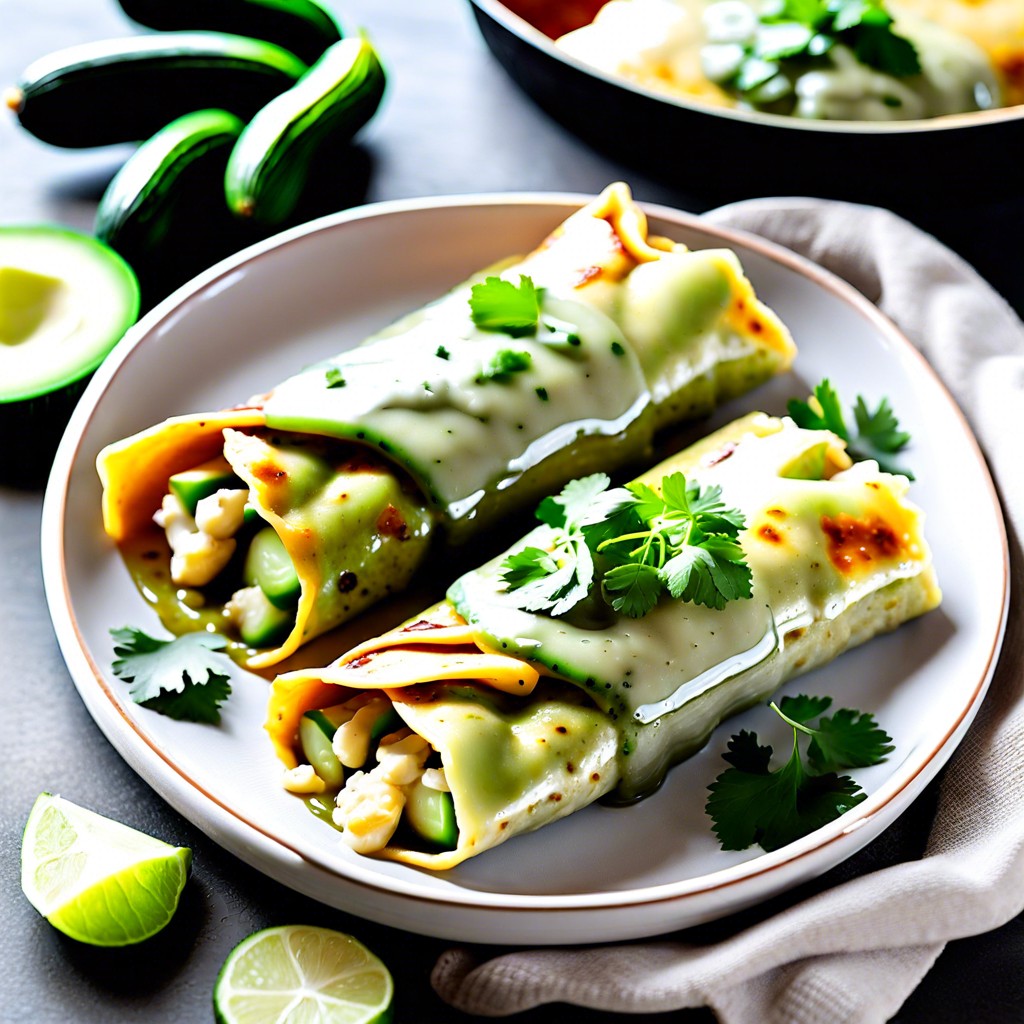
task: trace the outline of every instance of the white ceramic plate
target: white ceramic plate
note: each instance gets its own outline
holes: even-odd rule
[[[93,717],[127,762],[165,799],[225,848],[274,878],[327,904],[414,932],[475,942],[554,943],[614,940],[656,934],[722,916],[821,873],[858,850],[894,820],[933,777],[961,739],[985,692],[1001,639],[1007,596],[1007,552],[1004,528],[989,476],[965,421],[925,363],[891,324],[850,288],[809,264],[760,241],[707,228],[695,218],[652,207],[652,228],[696,247],[730,245],[737,249],[760,294],[789,324],[800,348],[796,372],[718,413],[716,424],[755,407],[777,412],[827,374],[845,396],[889,397],[916,441],[909,457],[919,477],[911,493],[923,508],[945,597],[942,608],[790,685],[788,690],[833,695],[839,705],[871,710],[894,737],[896,751],[885,764],[855,773],[869,797],[844,818],[777,852],[721,853],[702,811],[706,787],[720,771],[728,735],[745,726],[776,745],[787,739],[772,713],[757,707],[719,728],[707,749],[674,770],[660,792],[632,808],[592,807],[439,876],[356,856],[280,786],[280,769],[262,732],[267,683],[240,671],[219,727],[177,722],[132,704],[125,684],[112,676],[110,628],[131,623],[162,636],[100,524],[100,489],[93,466],[100,447],[172,414],[226,407],[265,389],[307,363],[343,348],[504,255],[528,250],[584,199],[580,197],[507,195],[392,203],[352,211],[304,226],[219,265],[167,300],[136,326],[99,371],[76,410],[55,462],[42,516],[44,583],[57,636],[75,684]],[[971,523],[970,544],[964,543],[963,522]]]

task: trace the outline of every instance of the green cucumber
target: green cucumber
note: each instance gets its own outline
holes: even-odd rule
[[[303,754],[306,760],[329,788],[340,789],[344,780],[344,769],[333,749],[332,743],[334,734],[341,722],[335,723],[325,710],[313,710],[303,714],[299,726],[299,738]]]
[[[129,18],[146,27],[163,31],[176,30],[209,30],[241,34],[272,42],[294,53],[307,63],[312,63],[332,44],[342,38],[342,33],[333,16],[314,0],[119,0],[120,6]]]
[[[376,51],[364,36],[348,38],[332,45],[293,87],[270,102],[253,117],[236,143],[228,161],[224,185],[228,206],[239,216],[270,224],[281,224],[295,208],[307,181],[314,158],[329,143],[332,156],[338,143],[347,143],[378,109],[386,84],[385,73]]]
[[[257,240],[257,235],[233,218],[224,203],[221,183],[228,156],[244,125],[238,117],[222,109],[203,109],[183,115],[154,134],[131,155],[107,187],[99,203],[94,228],[96,236],[118,251],[136,270],[142,286],[144,304],[147,308],[214,262]]]
[[[235,594],[231,600],[239,612],[239,633],[243,641],[251,647],[260,648],[273,646],[283,641],[295,624],[294,611],[281,609],[272,604],[258,586],[250,586]]]
[[[424,839],[435,846],[447,850],[452,850],[456,848],[458,840],[458,830],[451,793],[439,791],[426,786],[420,778],[407,792],[407,798],[404,810],[407,823]]]
[[[822,441],[794,458],[784,467],[779,472],[779,477],[802,480],[820,480],[824,478],[829,441]]]
[[[0,480],[33,483],[45,479],[66,422],[90,376],[137,317],[140,306],[139,282],[130,266],[111,248],[85,234],[55,226],[0,226],[0,432],[8,440],[0,469]]]
[[[177,496],[189,513],[194,516],[199,501],[214,494],[221,489],[241,489],[246,486],[235,473],[222,455],[195,468],[172,475],[168,482],[170,492]]]
[[[36,61],[26,69],[17,88],[5,92],[5,103],[16,112],[23,127],[47,143],[67,147],[79,148],[145,140],[183,113],[206,108],[222,108],[247,121],[273,98],[291,87],[307,69],[307,64],[282,47],[249,37],[216,32],[170,32],[93,42],[54,52]]]
[[[243,573],[246,584],[258,586],[271,604],[280,609],[294,609],[300,595],[301,587],[296,571],[280,537],[272,527],[267,526],[259,531],[253,538],[246,556]]]
[[[391,705],[374,720],[370,730],[370,736],[371,746],[378,744],[381,738],[403,727],[405,723]]]

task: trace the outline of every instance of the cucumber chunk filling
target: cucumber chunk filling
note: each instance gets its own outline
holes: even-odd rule
[[[347,844],[358,853],[373,853],[385,847],[401,824],[407,825],[424,843],[435,848],[454,849],[459,841],[453,801],[438,754],[424,738],[405,727],[389,699],[381,693],[364,692],[337,706],[305,712],[299,723],[299,754],[306,761],[285,774],[285,787],[296,793],[336,791],[332,819]],[[304,781],[300,786],[296,781],[300,773]],[[307,781],[312,772],[315,786]]]
[[[312,767],[317,775],[329,789],[339,789],[344,781],[344,768],[332,748],[333,728],[322,711],[312,711],[304,714],[299,724],[299,738],[304,758]]]
[[[276,608],[293,609],[298,602],[301,586],[297,573],[280,537],[272,527],[267,526],[259,531],[253,538],[247,554],[243,571],[243,578],[247,584],[258,586],[267,598]]]
[[[222,489],[243,489],[244,485],[223,457],[218,457],[193,469],[174,474],[169,478],[168,485],[170,492],[178,498],[190,514],[194,516],[199,501]]]
[[[291,630],[294,623],[294,615],[292,611],[278,608],[271,603],[257,585],[237,590],[224,607],[228,617],[237,627],[242,640],[251,647],[266,647],[281,642]]]
[[[421,837],[436,846],[446,850],[454,849],[457,844],[458,832],[451,793],[432,788],[421,779],[408,789],[405,811],[406,821]]]

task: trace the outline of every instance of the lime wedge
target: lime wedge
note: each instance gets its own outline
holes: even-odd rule
[[[219,975],[213,995],[216,1020],[221,1024],[295,1024],[314,1021],[318,1024],[384,1024],[390,1020],[393,984],[389,971],[381,961],[354,937],[329,929],[295,924],[264,929],[246,938],[228,955]]]
[[[21,851],[22,889],[33,906],[59,930],[77,940],[99,946],[122,946],[142,941],[162,929],[173,916],[191,867],[191,850],[173,846],[51,794],[43,792],[32,807],[24,832]]]

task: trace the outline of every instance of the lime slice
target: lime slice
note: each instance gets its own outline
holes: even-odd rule
[[[246,938],[227,956],[214,989],[214,1013],[219,1024],[295,1024],[314,1021],[318,1024],[383,1024],[391,1019],[392,979],[387,967],[354,937],[329,929],[295,924],[264,929]]]
[[[191,850],[173,846],[45,792],[38,797],[30,813],[23,836],[21,853],[22,889],[33,906],[59,930],[77,940],[99,946],[122,946],[142,941],[162,929],[173,916],[191,867]]]

